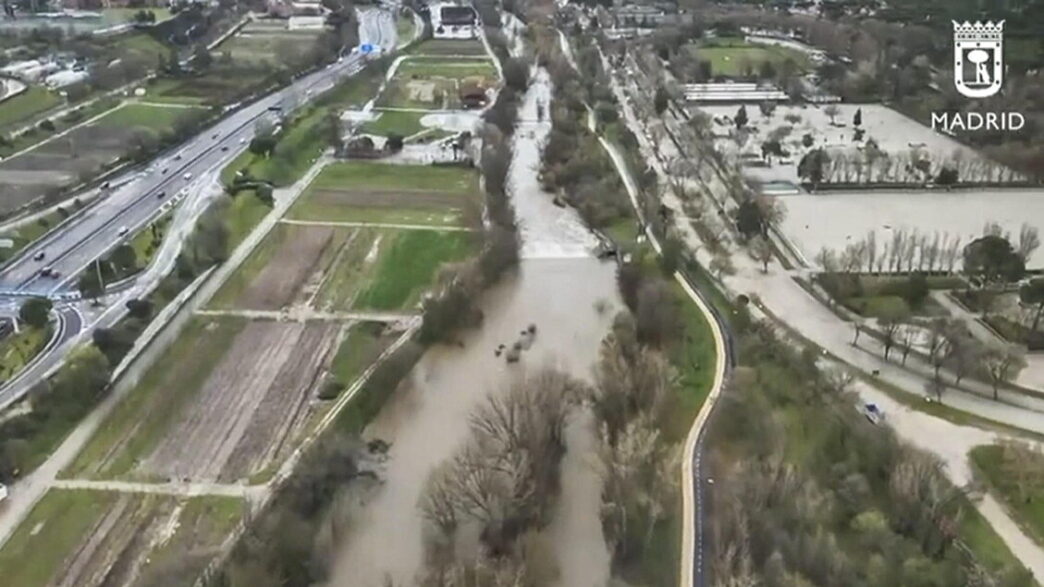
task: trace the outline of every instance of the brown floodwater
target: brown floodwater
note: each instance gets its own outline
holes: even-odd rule
[[[553,206],[550,195],[541,191],[536,179],[542,142],[549,129],[548,122],[537,122],[537,103],[547,104],[550,93],[545,72],[539,72],[519,112],[523,122],[516,133],[514,159],[509,178],[523,240],[520,270],[483,295],[483,325],[463,334],[460,345],[439,345],[427,350],[405,384],[366,430],[366,437],[385,440],[391,445],[381,475],[382,483],[352,517],[338,551],[329,584],[338,587],[380,587],[387,578],[397,585],[412,585],[423,567],[422,517],[418,504],[426,480],[433,467],[452,457],[469,437],[468,418],[489,393],[503,392],[514,377],[526,370],[550,366],[589,380],[601,342],[621,304],[617,293],[615,264],[598,260],[591,254],[598,242],[572,210]],[[594,464],[595,441],[589,415],[579,410],[572,418],[566,433],[568,455],[563,459],[562,490],[553,521],[545,531],[559,553],[560,585],[573,587],[606,584],[609,559],[597,518],[601,481]],[[518,363],[510,364],[493,352],[500,344],[510,347],[530,324],[537,325],[536,335]]]

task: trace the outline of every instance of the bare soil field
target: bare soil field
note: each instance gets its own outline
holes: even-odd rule
[[[275,251],[271,258],[236,299],[235,307],[258,310],[276,310],[290,305],[298,296],[307,278],[321,266],[320,260],[324,257],[324,253],[334,246],[335,235],[338,231],[330,227],[309,227],[281,225],[279,229],[289,233],[287,237]]]
[[[0,162],[0,213],[7,213],[61,188],[76,184],[82,179],[93,176],[127,152],[133,136],[143,127],[161,132],[169,130],[171,114],[154,109],[154,120],[128,120],[122,108],[91,124],[79,127],[64,135],[54,138],[23,154]],[[146,107],[136,105],[135,109],[147,112]],[[193,110],[181,110],[178,115],[184,115]]]
[[[195,400],[181,413],[150,455],[143,460],[142,467],[150,476],[203,480],[238,480],[259,472],[271,461],[285,453],[287,442],[307,419],[309,402],[336,346],[340,325],[327,323],[289,323],[266,321],[255,321],[247,324],[236,337],[228,351],[195,395]]]
[[[481,217],[480,201],[465,193],[432,189],[378,189],[321,188],[310,191],[291,211],[290,218],[308,220],[374,222],[446,226],[471,226],[477,224]]]
[[[0,552],[0,573],[5,587],[81,587],[140,585],[189,585],[217,553],[226,535],[243,517],[245,503],[239,499],[219,497],[182,498],[162,495],[83,490],[55,490],[49,491]],[[175,554],[181,556],[175,569],[170,563]]]

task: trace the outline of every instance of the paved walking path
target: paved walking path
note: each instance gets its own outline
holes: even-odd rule
[[[730,256],[736,272],[722,277],[721,282],[731,295],[744,294],[760,301],[772,315],[782,320],[804,338],[836,355],[847,364],[866,373],[878,372],[881,380],[918,397],[930,397],[924,387],[932,371],[931,366],[911,355],[905,368],[894,361],[884,361],[881,343],[868,337],[860,337],[859,348],[851,344],[854,332],[853,325],[841,319],[795,282],[790,273],[773,260],[766,271],[743,250],[736,250]],[[1044,400],[1021,393],[1001,390],[999,402],[992,399],[992,391],[986,383],[964,380],[961,389],[948,388],[942,399],[947,405],[991,420],[1033,432],[1044,433]],[[635,112],[624,98],[623,89],[614,77],[611,85],[620,102],[625,121],[638,140],[643,155],[661,178],[661,185],[667,186],[662,197],[662,202],[678,216],[685,214],[682,202],[671,186],[672,178],[664,162],[682,157],[671,140],[659,141],[654,145],[646,136]],[[711,266],[712,256],[690,223],[675,218],[677,232],[704,267]],[[706,183],[693,183],[691,192],[704,189],[723,201],[727,198],[727,189],[716,173],[705,179]],[[665,113],[664,119],[670,119],[672,115]]]
[[[827,309],[797,284],[785,270],[774,262],[768,272],[763,272],[755,261],[741,251],[731,256],[737,272],[723,279],[726,289],[733,294],[740,292],[756,295],[765,306],[799,333],[835,354],[844,366],[854,366],[868,372],[879,368],[881,378],[914,395],[924,395],[924,376],[884,361],[879,351],[861,349],[851,345],[852,327]],[[978,445],[991,443],[1010,436],[966,426],[960,426],[901,404],[883,392],[857,379],[855,387],[863,400],[876,403],[884,408],[888,422],[905,441],[936,455],[944,461],[946,474],[957,486],[966,486],[972,479],[967,452]],[[974,505],[1018,559],[1038,577],[1044,577],[1044,550],[1021,530],[1003,506],[988,493]],[[621,105],[626,123],[638,139],[643,154],[668,188],[662,201],[674,210],[678,229],[704,266],[709,266],[709,256],[689,222],[678,222],[682,204],[673,191],[665,166],[656,154],[657,150],[644,135],[643,128],[623,95],[623,91],[616,79],[612,77],[611,86]],[[1044,430],[1044,417],[1041,413],[985,399],[973,393],[953,391],[944,396],[946,403],[986,417],[1036,431]],[[610,152],[619,169],[619,154],[610,148]],[[656,145],[668,151],[673,146]],[[664,159],[678,156],[676,150]]]
[[[279,221],[285,224],[315,226],[326,226],[349,227],[394,229],[411,230],[427,230],[443,232],[475,232],[476,229],[468,227],[413,224],[340,221],[321,221],[303,220],[283,219]]]
[[[980,321],[978,315],[971,312],[959,304],[946,291],[932,291],[932,298],[945,308],[954,316],[962,320],[973,334],[979,340],[998,345],[1008,344]],[[1027,365],[1018,375],[1014,383],[1020,386],[1038,390],[1044,383],[1044,352],[1028,352],[1025,357]]]

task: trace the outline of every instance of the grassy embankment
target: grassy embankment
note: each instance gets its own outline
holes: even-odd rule
[[[141,576],[154,579],[159,575],[178,584],[190,584],[196,577],[227,535],[246,513],[246,504],[237,498],[211,497],[179,498],[167,496],[84,490],[65,490],[53,489],[46,494],[0,550],[0,571],[5,587],[43,587],[55,580],[78,549],[84,547],[92,529],[121,499],[130,501],[125,519],[120,524],[142,522],[153,516],[177,512],[177,524],[168,540],[138,555],[142,565]],[[177,559],[178,565],[169,564]]]

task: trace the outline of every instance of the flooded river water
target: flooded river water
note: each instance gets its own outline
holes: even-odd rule
[[[523,257],[519,270],[483,296],[484,324],[462,336],[463,346],[441,345],[427,350],[406,384],[368,428],[365,436],[386,440],[391,446],[382,476],[383,483],[349,523],[332,572],[330,585],[349,587],[378,587],[388,578],[396,585],[411,585],[423,567],[422,516],[417,505],[430,470],[454,454],[469,437],[467,418],[490,392],[504,391],[511,378],[522,371],[549,365],[589,380],[600,344],[621,304],[615,282],[615,265],[597,260],[592,253],[598,242],[572,210],[555,207],[536,182],[541,147],[550,123],[537,120],[537,103],[547,106],[550,96],[546,75],[540,72],[522,105],[509,181],[523,239]],[[604,585],[608,580],[609,560],[597,516],[601,480],[593,464],[595,441],[589,415],[575,413],[567,431],[567,455],[563,461],[562,492],[553,522],[545,531],[559,552],[560,584],[575,587]],[[537,336],[518,364],[510,365],[493,353],[498,344],[512,345],[529,324],[537,325]]]

